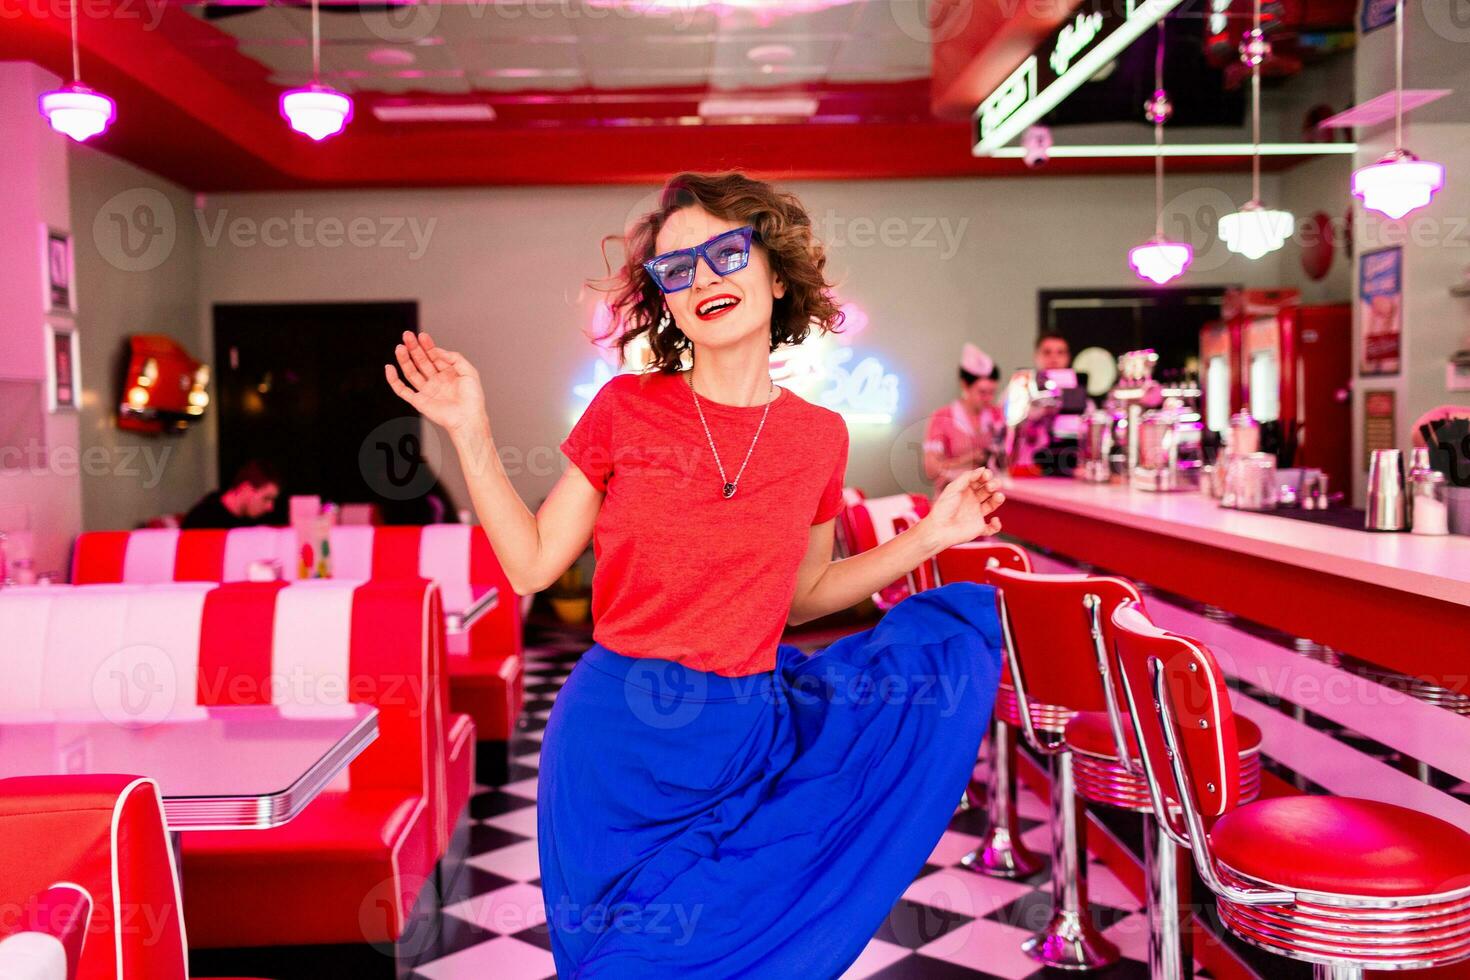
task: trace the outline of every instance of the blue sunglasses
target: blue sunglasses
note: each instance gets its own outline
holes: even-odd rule
[[[644,267],[664,294],[674,293],[691,287],[695,281],[698,261],[702,258],[710,269],[722,278],[744,269],[748,264],[751,245],[755,232],[752,226],[745,226],[719,234],[700,245],[659,255],[643,263]]]

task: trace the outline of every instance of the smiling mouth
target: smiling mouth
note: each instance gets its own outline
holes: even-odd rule
[[[716,319],[734,309],[741,301],[737,298],[728,294],[721,294],[707,299],[699,303],[696,308],[695,313],[698,318],[706,321]]]

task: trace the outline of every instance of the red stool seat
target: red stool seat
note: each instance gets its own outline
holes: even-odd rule
[[[1430,896],[1470,887],[1470,834],[1434,816],[1386,803],[1359,799],[1312,796],[1294,796],[1263,800],[1227,813],[1216,822],[1209,839],[1219,861],[1240,876],[1277,885],[1287,890],[1362,897],[1399,898]]]
[[[1075,712],[1061,706],[1044,704],[1031,700],[1030,711],[1033,723],[1039,730],[1056,733],[1062,732]],[[1022,726],[1018,701],[1014,687],[1008,683],[1008,674],[1003,677],[999,686],[994,710],[997,717],[1006,723],[1020,730]]]
[[[1082,712],[1075,715],[1066,725],[1065,742],[1073,754],[1078,793],[1088,801],[1143,813],[1151,812],[1152,802],[1146,778],[1141,769],[1136,736],[1129,721],[1124,719],[1123,725],[1126,744],[1135,763],[1131,770],[1120,765],[1107,712]],[[1240,800],[1252,801],[1259,796],[1261,775],[1260,750],[1263,737],[1259,726],[1244,717],[1236,716],[1235,720],[1240,758]]]

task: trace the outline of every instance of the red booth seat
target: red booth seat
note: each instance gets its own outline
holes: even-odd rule
[[[136,690],[95,680],[145,664],[162,704],[142,708],[153,713],[191,712],[201,705],[324,706],[349,701],[377,706],[379,736],[332,786],[288,824],[270,830],[184,833],[184,879],[191,940],[200,947],[377,942],[399,938],[419,894],[448,845],[451,797],[462,800],[469,792],[469,771],[460,770],[451,794],[445,768],[451,751],[444,713],[443,618],[437,585],[418,579],[403,582],[199,583],[0,591],[0,633],[18,641],[0,649],[0,715],[14,711],[78,709],[136,715]],[[457,719],[448,723],[463,755],[472,723]]]
[[[876,498],[864,498],[859,491],[844,490],[845,505],[837,517],[837,534],[842,550],[848,555],[855,555],[875,548],[894,537],[900,529],[895,522],[904,519],[925,517],[930,511],[930,503],[927,497],[916,494],[900,494]],[[873,595],[874,603],[881,609],[888,609],[911,593],[913,586],[904,578],[891,584]]]
[[[179,912],[179,888],[155,782],[121,774],[0,779],[0,905],[20,914],[0,917],[0,975],[11,976],[7,947],[30,931],[54,936],[65,969],[55,977],[67,980],[188,980],[186,931]],[[40,883],[59,881],[48,888]]]
[[[487,537],[479,528],[455,524],[402,527],[339,525],[332,528],[329,540],[333,578],[348,580],[396,580],[428,578],[440,583],[445,608],[455,612],[469,607],[475,588],[498,587],[501,601],[466,633],[448,637],[452,710],[471,715],[481,739],[505,742],[510,738],[523,703],[522,607],[493,554]],[[153,529],[83,533],[76,541],[72,570],[74,584],[121,583],[147,584],[180,581],[232,582],[245,580],[253,561],[276,561],[288,577],[296,574],[298,545],[294,530],[287,528],[260,527],[228,530]]]

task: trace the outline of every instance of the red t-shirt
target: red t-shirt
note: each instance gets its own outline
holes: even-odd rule
[[[598,392],[560,448],[605,495],[594,528],[593,616],[595,641],[624,656],[668,659],[702,671],[737,677],[771,670],[795,589],[797,571],[808,545],[810,527],[833,519],[840,509],[848,445],[847,429],[841,417],[781,387],[733,498],[722,497],[723,484],[684,375],[617,375]],[[728,476],[733,480],[759,426],[764,406],[730,407],[701,398],[703,412]]]

